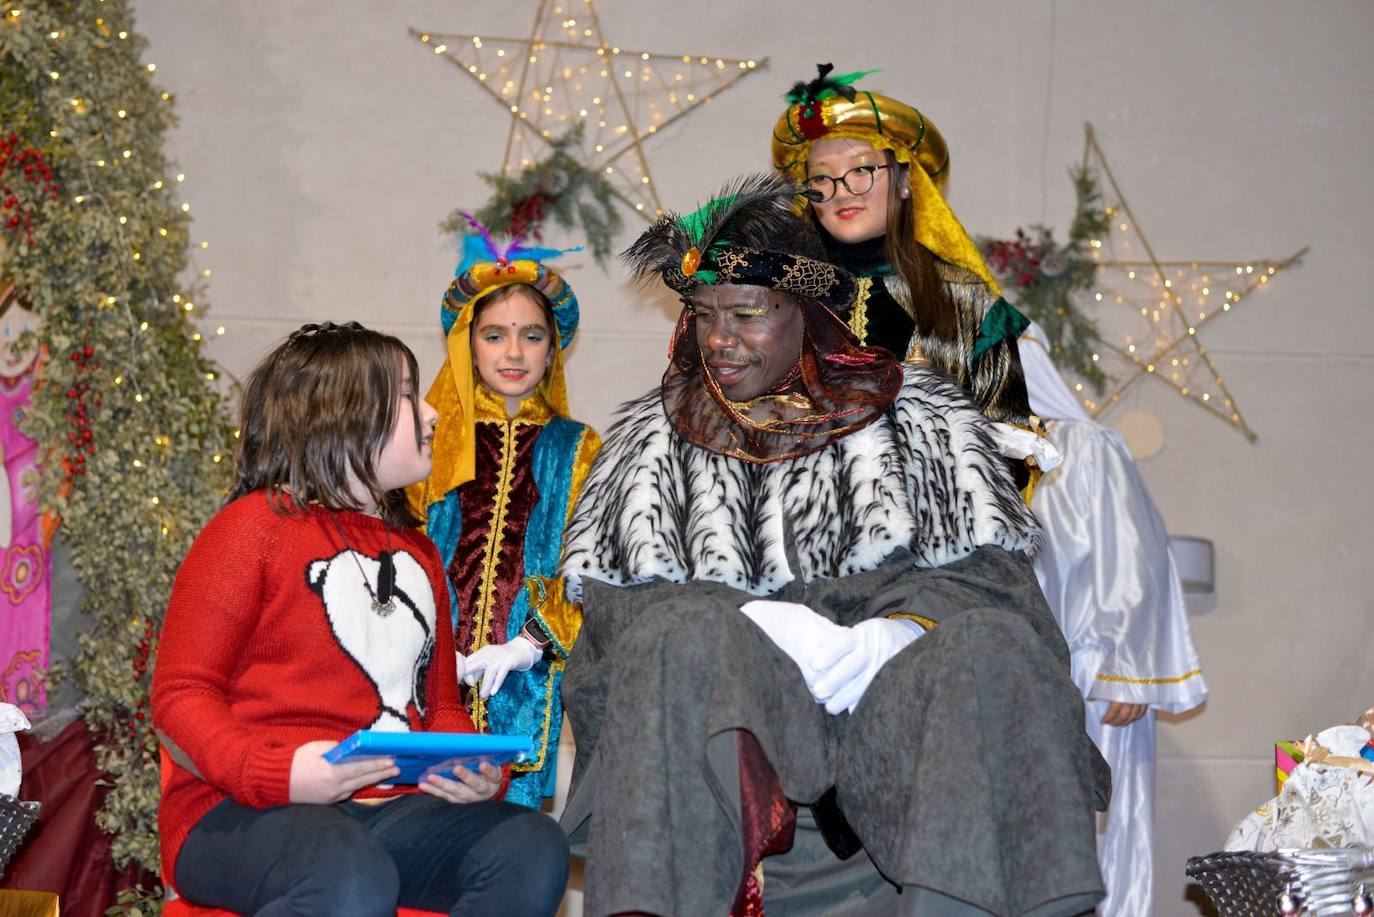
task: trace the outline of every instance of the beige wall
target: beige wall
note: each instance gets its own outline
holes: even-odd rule
[[[966,226],[995,235],[1040,219],[1064,229],[1074,202],[1064,169],[1082,153],[1082,121],[1093,120],[1120,181],[1160,257],[1224,259],[1284,255],[1310,243],[1308,261],[1208,330],[1208,345],[1260,439],[1255,445],[1162,388],[1141,388],[1124,406],[1156,413],[1166,427],[1166,449],[1142,467],[1172,532],[1210,536],[1218,549],[1216,608],[1193,623],[1213,697],[1201,715],[1160,728],[1158,865],[1161,915],[1194,912],[1183,899],[1182,860],[1218,847],[1228,830],[1270,787],[1270,742],[1346,719],[1373,702],[1370,494],[1363,469],[1371,444],[1367,389],[1374,380],[1374,312],[1364,285],[1374,189],[1365,172],[1374,143],[1374,66],[1367,52],[1374,7],[1366,2],[954,2],[905,0],[673,3],[602,0],[607,38],[627,47],[771,59],[770,67],[651,142],[660,193],[669,206],[687,208],[727,176],[766,166],[768,132],[785,89],[823,59],[845,69],[884,67],[869,83],[916,103],[940,126],[954,153],[951,199]],[[516,35],[528,29],[535,1],[367,3],[356,0],[136,0],[161,83],[178,94],[182,124],[170,144],[188,176],[184,186],[213,275],[209,327],[226,326],[213,352],[239,375],[271,344],[304,320],[357,318],[403,335],[432,376],[442,357],[435,312],[455,254],[434,226],[454,205],[480,205],[487,193],[475,173],[497,167],[505,124],[502,110],[406,36],[406,27]],[[568,271],[585,311],[569,374],[577,415],[604,429],[614,404],[656,382],[674,305],[576,257]]]

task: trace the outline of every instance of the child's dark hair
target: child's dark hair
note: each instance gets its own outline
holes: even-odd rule
[[[236,479],[227,499],[231,501],[257,490],[266,490],[275,508],[284,513],[313,502],[334,510],[362,510],[350,487],[349,474],[370,493],[383,519],[394,527],[412,527],[419,524],[407,505],[404,490],[380,491],[374,463],[396,424],[398,410],[403,410],[403,368],[410,369],[409,408],[414,414],[418,450],[423,434],[416,391],[419,372],[414,354],[398,338],[365,328],[357,322],[303,325],[267,356],[249,375],[242,393]]]

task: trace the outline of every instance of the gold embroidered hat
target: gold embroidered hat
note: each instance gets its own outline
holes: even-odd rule
[[[425,398],[439,411],[440,419],[433,444],[433,465],[429,479],[408,489],[413,509],[424,519],[429,504],[442,499],[450,490],[473,479],[475,472],[476,372],[472,362],[471,323],[479,302],[502,288],[522,283],[534,289],[548,301],[554,317],[559,346],[552,348],[552,362],[536,390],[555,413],[566,418],[570,414],[561,352],[571,344],[579,322],[579,306],[575,294],[564,278],[546,263],[567,251],[523,245],[518,238],[499,244],[480,223],[469,217],[474,231],[464,237],[462,257],[441,304],[441,323],[446,336],[446,360]]]
[[[771,244],[782,235],[797,232],[800,190],[790,179],[773,174],[761,173],[737,178],[696,211],[687,214],[669,213],[659,219],[621,256],[637,278],[658,272],[666,284],[687,301],[699,285],[735,284],[760,286],[815,300],[837,312],[847,311],[857,293],[857,280],[846,271],[825,261],[817,240],[813,258],[798,252],[776,251]],[[799,227],[814,236],[809,227]]]
[[[825,139],[848,139],[866,143],[876,149],[887,151],[906,168],[915,216],[915,240],[944,260],[971,270],[998,292],[998,287],[976,246],[941,194],[949,173],[950,156],[944,139],[934,124],[917,109],[888,96],[856,88],[854,82],[877,71],[862,71],[832,76],[833,64],[818,64],[818,77],[808,83],[798,82],[785,97],[789,105],[778,120],[771,135],[773,168],[800,185],[806,181],[808,159],[815,142]]]

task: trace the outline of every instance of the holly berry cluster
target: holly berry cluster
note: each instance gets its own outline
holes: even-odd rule
[[[2,217],[4,227],[16,235],[22,231],[28,243],[33,244],[32,217],[30,210],[22,206],[20,197],[6,175],[10,172],[22,168],[24,180],[33,185],[39,186],[36,190],[39,196],[57,200],[59,195],[59,187],[54,178],[52,167],[38,150],[32,147],[20,147],[18,134],[12,133],[0,140],[0,202],[6,215]]]
[[[512,208],[509,224],[509,233],[514,236],[542,241],[542,227],[545,217],[545,205],[549,199],[541,192],[536,193],[514,204]]]
[[[1046,247],[1040,242],[1029,237],[1023,229],[1017,228],[1015,239],[994,241],[986,245],[984,252],[988,264],[999,278],[1009,279],[1022,289],[1033,287],[1040,279],[1042,262],[1046,255]]]
[[[146,620],[144,629],[134,661],[135,682],[141,683],[145,681],[151,657],[152,647],[156,626],[155,620],[150,617]],[[140,724],[146,724],[150,699],[150,695],[145,691],[141,695],[132,720],[128,721],[128,728],[131,734],[136,734],[140,728]]]
[[[100,369],[100,363],[93,359],[94,351],[89,345],[72,350],[70,358],[75,365],[77,379],[67,390],[68,408],[65,416],[73,428],[66,434],[70,451],[62,463],[69,477],[86,474],[87,455],[93,455],[96,450],[87,399],[92,390],[91,383],[80,377]],[[97,390],[94,395],[94,406],[99,409],[103,403],[103,395]]]

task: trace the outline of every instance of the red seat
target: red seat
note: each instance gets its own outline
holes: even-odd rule
[[[164,903],[161,913],[165,917],[242,917],[233,912],[217,908],[197,906],[183,899],[175,899]],[[165,792],[171,773],[172,761],[163,747],[160,751],[160,779],[161,789]],[[447,917],[446,913],[399,907],[396,913],[398,917]],[[169,884],[164,880],[164,886],[170,888]]]

